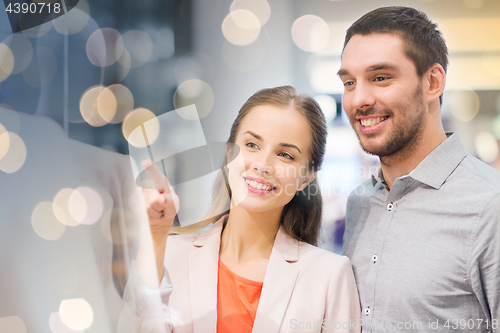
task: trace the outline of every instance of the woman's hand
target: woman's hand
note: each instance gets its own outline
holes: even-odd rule
[[[145,159],[141,164],[144,169],[146,169],[151,178],[149,182],[143,184],[143,196],[148,215],[153,242],[156,258],[159,282],[161,282],[163,275],[163,265],[167,238],[179,207],[179,199],[174,190],[169,184],[166,176],[162,174],[156,165]]]

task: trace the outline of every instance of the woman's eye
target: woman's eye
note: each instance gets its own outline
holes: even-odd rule
[[[258,147],[258,145],[252,142],[249,142],[245,145],[248,147],[253,149],[257,149]]]
[[[285,152],[282,152],[277,155],[280,156],[281,156],[287,159],[294,160],[293,156],[292,156],[289,154]]]

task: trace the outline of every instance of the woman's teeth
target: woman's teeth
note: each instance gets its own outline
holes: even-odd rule
[[[246,180],[247,184],[251,187],[258,190],[263,190],[270,191],[272,188],[272,186],[263,184],[255,181],[251,181],[247,179]]]
[[[365,127],[372,127],[378,124],[382,121],[388,118],[387,116],[383,116],[385,117],[381,117],[365,119],[360,120],[362,125]]]

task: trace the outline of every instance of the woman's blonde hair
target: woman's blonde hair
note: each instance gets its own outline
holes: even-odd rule
[[[290,85],[260,90],[249,98],[242,107],[232,125],[227,145],[231,144],[230,151],[235,143],[236,136],[245,117],[253,108],[263,105],[271,105],[281,107],[291,107],[301,113],[308,122],[312,136],[312,144],[310,152],[310,162],[308,166],[309,171],[318,171],[322,164],[325,152],[327,133],[327,127],[325,117],[316,101],[311,97],[303,94],[297,95],[296,90]],[[298,240],[317,245],[318,241],[322,214],[322,199],[320,190],[315,178],[304,190],[297,192],[290,202],[283,209],[280,221],[288,235]],[[180,228],[172,228],[173,233],[184,233],[193,232],[219,220],[223,216],[229,213],[231,193],[231,189],[227,180],[227,169],[228,157],[226,156],[216,180],[213,189],[213,202],[207,219],[189,226]]]

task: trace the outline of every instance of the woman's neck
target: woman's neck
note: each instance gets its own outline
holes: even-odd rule
[[[262,213],[249,212],[238,206],[236,206],[231,209],[228,220],[222,234],[221,238],[220,255],[221,259],[227,259],[233,262],[240,263],[257,259],[268,259],[271,253],[275,238],[280,226],[280,218],[282,210]]]

